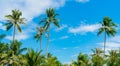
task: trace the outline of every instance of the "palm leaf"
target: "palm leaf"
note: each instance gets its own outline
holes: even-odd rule
[[[101,29],[100,27],[98,34],[96,35],[100,35],[105,29],[102,27]]]
[[[7,23],[5,24],[6,28],[7,31],[14,25],[10,22],[11,23]]]
[[[5,34],[1,34],[0,37],[0,41],[7,35]]]
[[[54,25],[58,27],[59,28],[60,27],[58,21],[58,19],[53,19],[53,21]]]
[[[17,27],[17,28],[19,32],[22,32],[20,26],[17,24],[14,25]]]

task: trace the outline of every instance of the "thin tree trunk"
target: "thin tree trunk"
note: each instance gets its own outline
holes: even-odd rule
[[[48,37],[47,42],[46,53],[46,58],[48,55],[48,50],[50,42],[50,26],[49,24],[48,31]]]
[[[105,57],[105,53],[106,43],[106,31],[105,29],[104,41],[104,55]]]
[[[14,25],[13,32],[13,43],[14,45],[15,37],[15,31],[16,29]]]

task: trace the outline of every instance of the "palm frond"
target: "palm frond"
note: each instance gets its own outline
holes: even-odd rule
[[[7,31],[14,25],[10,22],[5,24],[6,28]]]
[[[53,21],[54,25],[58,27],[59,29],[60,27],[60,26],[58,22],[59,22],[58,19],[53,19]]]
[[[104,27],[101,27],[99,30],[98,35],[97,33],[98,36],[103,32],[105,31]]]
[[[22,31],[19,25],[17,24],[15,24],[15,25],[20,33],[22,32]]]

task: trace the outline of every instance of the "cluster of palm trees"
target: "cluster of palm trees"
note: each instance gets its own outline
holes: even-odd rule
[[[80,53],[77,58],[77,61],[71,61],[73,62],[69,65],[67,64],[64,66],[120,66],[120,50],[111,50],[107,53],[109,54],[104,57],[103,53],[104,55],[104,51],[102,49],[98,48],[97,48],[92,50],[93,51],[93,55],[92,53],[91,57],[86,54],[84,54]]]
[[[113,20],[108,17],[104,17],[103,21],[101,23],[100,21],[101,27],[99,30],[98,35],[102,34],[104,31],[104,50],[99,49],[97,48],[93,50],[92,49],[93,53],[91,56],[88,56],[85,54],[80,53],[77,59],[77,61],[72,61],[72,63],[70,64],[64,64],[60,63],[56,57],[53,57],[49,52],[48,54],[48,50],[50,42],[50,28],[52,23],[57,27],[59,28],[60,26],[58,22],[59,22],[59,19],[56,17],[60,14],[57,14],[53,8],[50,8],[46,10],[46,17],[41,20],[38,27],[36,29],[36,35],[34,37],[36,40],[40,42],[40,51],[35,51],[32,49],[25,48],[21,48],[22,43],[16,40],[15,39],[16,29],[18,32],[22,32],[22,30],[20,26],[21,24],[25,24],[26,19],[25,18],[21,18],[22,14],[22,12],[18,10],[12,10],[12,14],[4,16],[7,18],[7,23],[5,24],[6,28],[7,31],[13,27],[13,40],[9,43],[5,43],[1,42],[1,41],[6,35],[4,34],[0,35],[0,62],[0,66],[105,66],[103,65],[112,66],[118,66],[120,65],[119,60],[120,62],[120,50],[113,50],[109,51],[109,54],[105,54],[106,42],[107,35],[108,36],[115,36],[116,32],[116,29],[117,25],[113,22],[111,21]],[[46,56],[42,54],[42,39],[43,37],[47,38],[46,55]]]
[[[58,22],[59,22],[59,19],[56,17],[60,14],[55,13],[54,9],[52,8],[50,8],[46,10],[46,17],[41,20],[40,22],[40,26],[38,27],[37,28],[37,34],[35,35],[35,39],[38,41],[40,41],[40,48],[42,51],[42,36],[43,34],[46,38],[47,37],[47,41],[46,52],[46,56],[48,54],[48,50],[50,42],[50,27],[52,23],[59,28],[60,26]],[[47,35],[48,36],[46,36],[46,35]]]
[[[18,10],[14,9],[16,10],[12,10],[12,14],[4,16],[7,18],[7,23],[5,24],[6,28],[7,31],[13,27],[13,39],[10,44],[2,43],[0,43],[0,48],[1,46],[0,52],[1,50],[0,55],[0,66],[2,65],[3,66],[5,65],[10,66],[61,66],[62,64],[58,61],[56,57],[54,57],[49,53],[48,52],[48,48],[50,41],[50,26],[52,22],[55,26],[60,27],[58,22],[59,20],[59,19],[55,17],[59,15],[60,14],[56,14],[53,8],[50,8],[46,10],[46,17],[41,20],[40,22],[40,26],[38,27],[37,28],[37,34],[33,37],[38,41],[40,41],[40,51],[35,52],[33,49],[22,48],[22,49],[20,48],[21,44],[21,43],[16,40],[15,41],[16,28],[18,32],[22,32],[20,25],[23,24],[25,24],[25,18],[21,18],[22,14],[22,12]],[[46,54],[46,58],[45,56],[41,54],[42,50],[42,35],[45,34],[46,34],[47,40]],[[6,36],[3,34],[1,35],[0,36],[0,40],[1,40]],[[27,50],[29,51],[25,54],[20,54],[24,51],[28,51]]]
[[[0,66],[62,66],[62,65],[58,60],[57,58],[53,56],[49,53],[48,54],[46,58],[42,53],[42,51],[34,51],[33,49],[21,48],[21,42],[20,42],[16,40],[15,40],[13,44],[13,41],[8,44],[9,43],[2,43],[1,41],[0,46]]]

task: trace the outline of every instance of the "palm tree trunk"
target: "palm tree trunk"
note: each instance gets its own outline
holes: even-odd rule
[[[104,55],[105,57],[105,53],[106,43],[106,31],[105,29],[104,40]]]
[[[13,43],[14,45],[15,37],[15,31],[16,29],[14,25],[13,32]]]
[[[49,24],[48,31],[48,37],[47,42],[46,53],[46,58],[48,55],[48,50],[50,42],[50,26]]]

